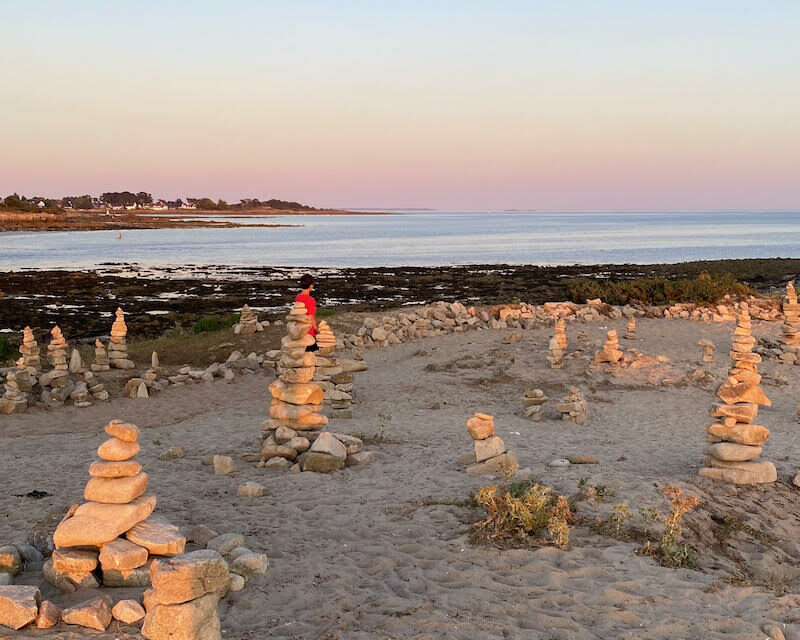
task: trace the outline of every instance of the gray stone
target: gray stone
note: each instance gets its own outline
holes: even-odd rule
[[[218,536],[208,541],[207,545],[207,549],[213,550],[217,552],[221,555],[226,555],[235,548],[244,545],[244,535],[233,533],[227,533]]]

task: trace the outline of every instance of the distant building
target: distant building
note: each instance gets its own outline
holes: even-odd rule
[[[150,206],[150,209],[156,211],[164,211],[168,209],[169,208],[167,203],[163,201],[160,200]]]
[[[42,208],[46,207],[46,203],[43,200],[39,200],[37,203],[37,207]]]
[[[185,203],[181,203],[178,208],[183,209],[187,209],[196,210],[196,205],[194,204]]]

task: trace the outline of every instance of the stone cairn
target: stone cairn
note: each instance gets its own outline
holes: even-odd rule
[[[567,396],[561,404],[557,405],[556,410],[560,413],[563,421],[573,422],[574,424],[583,425],[586,423],[588,415],[588,409],[586,401],[582,393],[578,387],[571,386]]]
[[[524,415],[532,421],[537,422],[541,422],[543,415],[544,405],[549,399],[541,389],[526,390],[523,397],[523,409]]]
[[[51,340],[48,346],[47,360],[52,364],[53,370],[47,372],[40,377],[40,384],[44,387],[49,386],[51,390],[51,398],[58,402],[63,403],[74,389],[69,379],[67,356],[67,343],[59,327],[55,326],[51,331]]]
[[[96,450],[101,460],[93,462],[89,469],[90,479],[84,489],[85,504],[72,506],[54,532],[53,539],[56,549],[44,567],[45,579],[62,589],[71,591],[78,587],[117,586],[140,587],[150,585],[150,556],[174,556],[183,552],[186,541],[177,528],[159,518],[151,516],[156,504],[155,496],[145,494],[149,477],[134,458],[140,450],[138,426],[113,419],[104,429],[111,437]]]
[[[29,376],[27,369],[22,370],[11,371],[7,374],[4,385],[4,392],[0,399],[0,414],[10,414],[23,412],[27,409],[28,403],[27,396],[20,388],[20,384],[17,378],[21,375],[23,371]]]
[[[119,369],[131,369],[135,368],[135,364],[128,358],[126,338],[127,332],[127,327],[124,318],[124,314],[121,308],[118,308],[115,313],[115,320],[112,326],[108,354],[110,366]]]
[[[34,377],[38,376],[41,371],[40,348],[30,327],[26,326],[23,331],[23,341],[20,347],[21,358],[17,362],[18,368],[27,370],[30,375]]]
[[[784,319],[780,341],[783,345],[781,359],[783,362],[792,363],[796,362],[798,357],[798,351],[800,351],[800,307],[794,286],[793,281],[789,281],[786,287],[786,294],[783,303],[782,308]]]
[[[502,471],[504,467],[518,467],[518,461],[516,456],[512,451],[507,452],[503,440],[495,434],[493,416],[481,413],[476,413],[467,422],[467,430],[473,441],[473,452],[461,457],[461,462],[467,465],[466,471],[470,475],[480,475]]]
[[[97,379],[92,371],[85,371],[83,374],[84,381],[93,400],[98,401],[105,401],[109,399],[109,392],[104,388],[104,384]]]
[[[732,364],[728,378],[716,393],[723,403],[712,407],[711,416],[719,420],[708,427],[706,440],[712,443],[706,447],[705,467],[700,469],[699,475],[708,478],[738,484],[770,483],[777,479],[776,467],[771,461],[757,460],[769,435],[769,430],[763,426],[754,424],[758,411],[758,404],[770,406],[771,402],[760,387],[761,378],[757,370],[757,363],[761,361],[761,356],[752,351],[757,341],[751,336],[751,322],[747,304],[742,304],[739,309],[731,354]]]
[[[619,349],[619,345],[617,333],[614,329],[607,332],[607,339],[602,350],[596,353],[594,359],[595,364],[607,363],[614,364],[618,363],[623,356],[623,352]]]
[[[263,325],[258,320],[256,315],[246,303],[241,310],[241,315],[239,323],[235,324],[233,328],[235,335],[252,335],[263,330]]]
[[[333,357],[337,342],[332,330],[326,321],[322,320],[318,325],[316,340],[319,347],[319,355],[316,359],[316,370],[313,380],[323,388],[325,402],[330,404],[329,418],[349,419],[353,417],[351,406],[353,401],[353,373],[345,372],[340,359]]]
[[[593,345],[588,335],[584,330],[579,330],[577,335],[577,339],[579,347],[584,350],[588,350]]]
[[[707,339],[703,339],[698,342],[698,346],[702,347],[703,351],[703,355],[700,364],[703,365],[712,365],[714,362],[714,355],[715,347],[714,343]]]
[[[559,344],[557,337],[553,336],[549,341],[547,361],[551,369],[559,369],[563,367],[563,351]]]
[[[558,343],[560,349],[564,352],[566,352],[567,348],[566,325],[566,321],[562,318],[558,318],[555,323],[554,336]]]
[[[635,317],[631,317],[627,325],[626,330],[624,334],[624,339],[629,340],[637,340],[636,331],[636,321]]]
[[[91,365],[91,371],[95,372],[104,371],[108,371],[110,368],[108,356],[105,348],[100,340],[96,338],[95,345],[95,357],[94,361]]]
[[[328,323],[324,319],[318,323],[316,339],[319,349],[319,354],[326,356],[334,353],[336,346],[336,339],[333,332]]]

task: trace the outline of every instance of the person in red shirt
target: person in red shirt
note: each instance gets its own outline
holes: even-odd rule
[[[306,314],[311,317],[312,324],[309,330],[309,335],[315,338],[317,329],[316,308],[316,301],[311,295],[314,285],[314,278],[309,274],[304,274],[300,280],[300,284],[302,291],[296,296],[295,301],[303,303],[307,310]],[[305,351],[310,352],[319,350],[315,339],[314,344],[307,346]]]

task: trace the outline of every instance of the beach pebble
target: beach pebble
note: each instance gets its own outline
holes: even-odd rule
[[[598,464],[598,460],[595,456],[587,455],[579,455],[575,456],[568,457],[569,464]]]
[[[166,461],[179,459],[184,458],[186,454],[184,446],[175,446],[170,448],[159,456],[159,459]]]
[[[262,485],[255,482],[248,482],[239,486],[237,490],[237,497],[259,497],[264,496],[266,492],[266,488]]]
[[[779,625],[772,623],[765,623],[761,628],[762,632],[768,636],[771,640],[785,640],[784,634]]]
[[[562,459],[555,459],[548,463],[548,466],[558,468],[563,467],[567,467],[570,465],[570,461],[566,459],[560,458]]]
[[[233,573],[229,573],[230,584],[229,589],[230,592],[237,592],[242,590],[245,586],[246,582],[244,577],[240,575]]]
[[[213,463],[215,475],[227,475],[236,471],[236,466],[233,458],[227,456],[215,455],[213,459]]]

